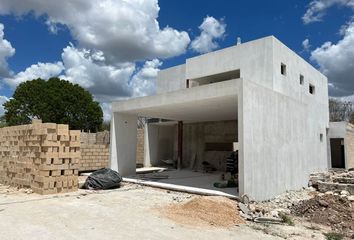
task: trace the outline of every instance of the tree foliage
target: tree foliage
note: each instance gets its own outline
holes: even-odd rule
[[[8,125],[17,125],[30,123],[33,118],[42,119],[43,122],[51,122],[63,124],[69,124],[71,129],[90,131],[98,131],[101,126],[103,119],[103,112],[98,102],[94,101],[92,95],[80,86],[58,78],[52,78],[46,81],[42,79],[37,79],[25,82],[20,84],[15,91],[11,100],[4,103],[5,115],[5,120]]]
[[[354,112],[353,107],[351,102],[337,100],[331,98],[329,101],[329,109],[330,121],[349,121],[353,123],[354,123]]]

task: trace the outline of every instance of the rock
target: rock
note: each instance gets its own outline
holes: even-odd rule
[[[344,190],[343,189],[340,193],[340,195],[344,195],[349,196],[350,194],[348,191]]]
[[[324,193],[328,195],[333,195],[335,193],[332,191],[328,191]]]
[[[318,200],[319,205],[324,207],[328,207],[329,204],[325,201],[321,199]]]
[[[352,202],[354,202],[354,195],[350,196],[348,196],[348,200]]]
[[[251,213],[250,209],[247,207],[248,206],[242,203],[239,203],[239,207],[242,212],[247,215],[250,215]]]
[[[270,210],[270,214],[273,218],[274,217],[278,218],[279,216],[279,212],[276,210],[272,210],[271,212]]]

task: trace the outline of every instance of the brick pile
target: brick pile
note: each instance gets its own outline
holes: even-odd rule
[[[80,131],[69,131],[68,125],[36,122],[32,124],[10,127],[5,127],[0,129],[0,183],[21,187],[30,187],[35,193],[44,194],[52,194],[56,193],[76,191],[78,187],[78,164],[80,157]]]

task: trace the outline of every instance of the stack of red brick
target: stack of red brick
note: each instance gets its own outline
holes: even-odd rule
[[[32,188],[34,192],[41,194],[50,194],[64,192],[76,191],[78,187],[78,164],[80,157],[80,131],[69,131],[68,125],[36,122],[34,124],[0,128],[0,183],[12,185],[20,187],[28,187]]]

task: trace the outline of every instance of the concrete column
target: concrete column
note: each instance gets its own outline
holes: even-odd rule
[[[110,167],[114,170],[118,171],[122,176],[127,176],[136,174],[136,156],[137,134],[137,116],[125,114],[117,113],[113,113],[111,123],[111,138],[110,161]]]
[[[150,167],[155,165],[158,161],[157,157],[158,153],[158,125],[147,124],[145,125],[144,140],[144,166],[146,167]]]

